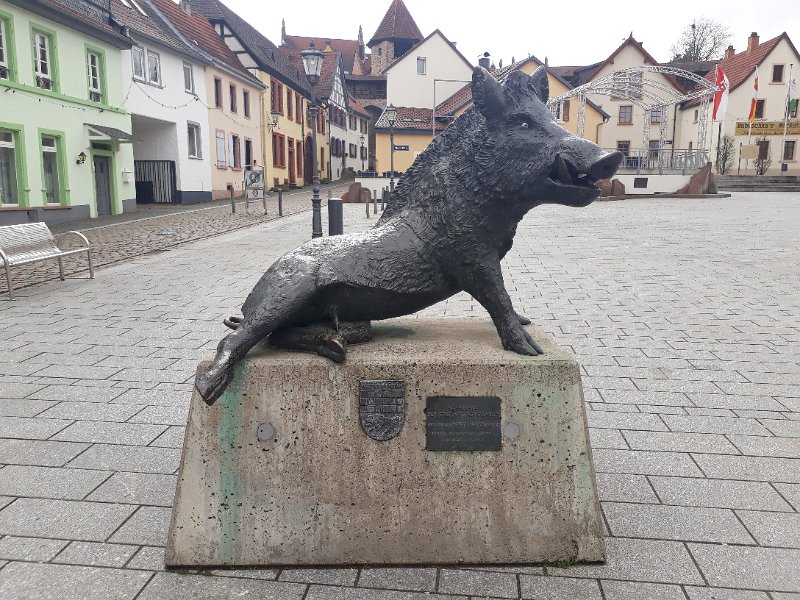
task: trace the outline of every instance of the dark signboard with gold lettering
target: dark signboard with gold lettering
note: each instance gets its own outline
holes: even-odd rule
[[[433,451],[501,451],[501,400],[497,397],[428,397],[426,404],[426,450]]]

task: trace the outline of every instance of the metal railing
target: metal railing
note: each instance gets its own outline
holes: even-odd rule
[[[672,148],[652,149],[637,149],[621,150],[626,157],[618,170],[622,172],[648,173],[669,174],[683,174],[695,172],[705,166],[710,160],[709,150],[682,149]],[[606,151],[617,151],[617,148],[607,148]]]

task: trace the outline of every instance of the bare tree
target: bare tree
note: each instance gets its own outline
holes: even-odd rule
[[[765,136],[761,136],[756,142],[759,147],[759,153],[758,157],[754,162],[754,168],[757,175],[764,175],[768,170],[772,164],[771,153],[769,146],[769,143]]]
[[[731,37],[731,31],[724,25],[706,17],[702,17],[695,20],[683,30],[677,42],[671,47],[670,51],[672,56],[671,61],[689,62],[704,61],[721,58],[724,51]]]
[[[735,150],[735,137],[731,135],[725,134],[719,141],[716,154],[716,167],[717,173],[723,175],[728,174],[733,167]]]

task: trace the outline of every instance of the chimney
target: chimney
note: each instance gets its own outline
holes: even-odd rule
[[[729,45],[725,52],[724,57],[724,59],[729,59],[731,58],[735,55],[735,51],[732,45]]]
[[[190,0],[181,0],[180,5],[181,9],[189,16],[193,15],[192,14],[191,4]]]
[[[489,70],[491,65],[490,53],[485,51],[478,61],[479,65],[485,69]]]
[[[549,66],[549,59],[546,55],[545,58],[545,62],[544,60],[545,66]]]
[[[748,44],[747,48],[748,52],[754,50],[759,44],[759,37],[757,32],[752,32],[748,39]]]

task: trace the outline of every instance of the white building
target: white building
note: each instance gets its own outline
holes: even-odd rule
[[[387,102],[395,106],[431,109],[460,90],[467,82],[471,81],[473,66],[441,32],[437,29],[410,49],[385,70],[387,81]]]
[[[208,107],[204,69],[210,61],[184,41],[147,0],[112,0],[112,11],[116,20],[128,29],[134,46],[123,53],[123,79],[126,90],[124,105],[131,114],[137,203],[176,203],[185,204],[211,200],[212,195],[211,174],[207,158],[210,147]]]
[[[715,158],[720,135],[731,135],[735,137],[733,174],[738,171],[740,146],[759,145],[758,151],[762,157],[771,160],[771,164],[764,174],[776,175],[781,173],[781,163],[786,164],[787,174],[800,175],[798,163],[800,140],[800,120],[797,113],[797,102],[786,123],[787,134],[784,142],[784,126],[790,77],[800,83],[800,55],[786,32],[762,43],[755,32],[748,37],[746,49],[738,54],[730,46],[718,65],[729,79],[729,96],[727,112],[723,123],[716,123],[708,128],[712,162]],[[682,145],[689,144],[697,138],[697,103],[689,102],[678,111],[677,137]],[[741,174],[755,175],[755,165],[753,160],[741,160]],[[751,126],[748,118],[754,94],[757,100],[755,118]],[[796,100],[800,94],[800,86],[795,85],[791,98]],[[755,90],[756,68],[758,68],[759,84],[757,94]],[[715,71],[711,70],[706,77],[711,81],[715,80]]]

